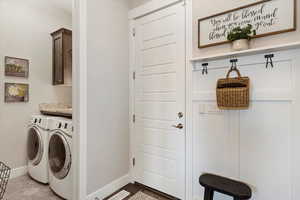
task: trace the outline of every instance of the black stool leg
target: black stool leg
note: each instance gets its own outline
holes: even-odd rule
[[[213,190],[209,188],[205,188],[204,200],[213,200],[214,194],[214,190]]]

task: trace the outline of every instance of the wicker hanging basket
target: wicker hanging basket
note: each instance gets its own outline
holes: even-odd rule
[[[239,70],[236,67],[229,70],[225,79],[219,79],[217,83],[216,93],[217,95],[217,102],[219,109],[228,110],[238,110],[247,109],[249,106],[249,93],[250,81],[248,77],[242,77]],[[230,74],[233,72],[237,72],[238,77],[230,78]]]

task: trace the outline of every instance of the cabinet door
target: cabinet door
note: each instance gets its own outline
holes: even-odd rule
[[[63,55],[63,35],[61,34],[57,34],[53,39],[53,85],[64,84],[64,72]]]
[[[63,42],[64,40],[63,47],[63,56],[64,62],[63,60],[64,66],[64,84],[69,85],[73,84],[72,83],[72,35],[70,34],[64,34]]]

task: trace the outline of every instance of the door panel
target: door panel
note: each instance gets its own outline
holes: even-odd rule
[[[185,194],[185,130],[172,127],[179,124],[185,125],[185,117],[178,117],[179,112],[185,113],[185,25],[184,8],[181,4],[177,4],[144,17],[136,20],[136,36],[135,40],[136,46],[136,62],[135,101],[135,109],[136,121],[134,131],[135,142],[134,146],[135,162],[134,172],[136,181],[153,188],[173,196],[183,199]]]
[[[151,92],[169,92],[176,91],[176,73],[168,72],[159,74],[155,75],[145,76],[143,78],[144,85],[143,83],[143,91],[144,93]]]
[[[160,38],[166,37],[170,35],[174,35],[175,30],[175,26],[176,17],[176,13],[171,13],[167,14],[164,10],[163,12],[157,13],[156,13],[151,16],[152,20],[148,20],[149,16],[146,18],[140,20],[140,24],[143,28],[141,31],[142,37],[143,35],[143,40],[147,42],[156,40]],[[164,12],[166,14],[160,15]]]
[[[175,109],[176,109],[176,102],[139,102],[141,103],[137,104],[136,110],[136,114],[141,117],[145,119],[172,121],[175,121],[176,119],[177,113]]]
[[[142,60],[141,58],[143,68],[150,67],[152,67],[160,65],[174,63],[174,61],[176,53],[176,45],[172,44],[174,45],[163,45],[149,49],[143,50],[140,52],[142,57]]]
[[[175,135],[173,135],[174,133],[170,130],[160,130],[149,128],[144,128],[143,131],[143,143],[146,145],[154,146],[160,148],[164,148],[169,150],[172,151],[176,150],[176,137],[172,137]]]
[[[63,55],[63,38],[62,34],[60,34],[53,39],[53,63],[54,61],[53,70],[53,84],[55,85],[59,84],[63,84],[64,80],[64,76]]]

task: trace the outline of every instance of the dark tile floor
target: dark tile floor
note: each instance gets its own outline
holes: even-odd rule
[[[144,186],[140,184],[134,183],[136,184],[130,183],[125,186],[108,197],[103,200],[107,200],[111,197],[117,193],[122,190],[124,190],[130,193],[130,196],[127,197],[123,200],[127,200],[134,195],[139,192],[142,192],[158,200],[178,200],[178,199],[167,195],[160,192]]]

